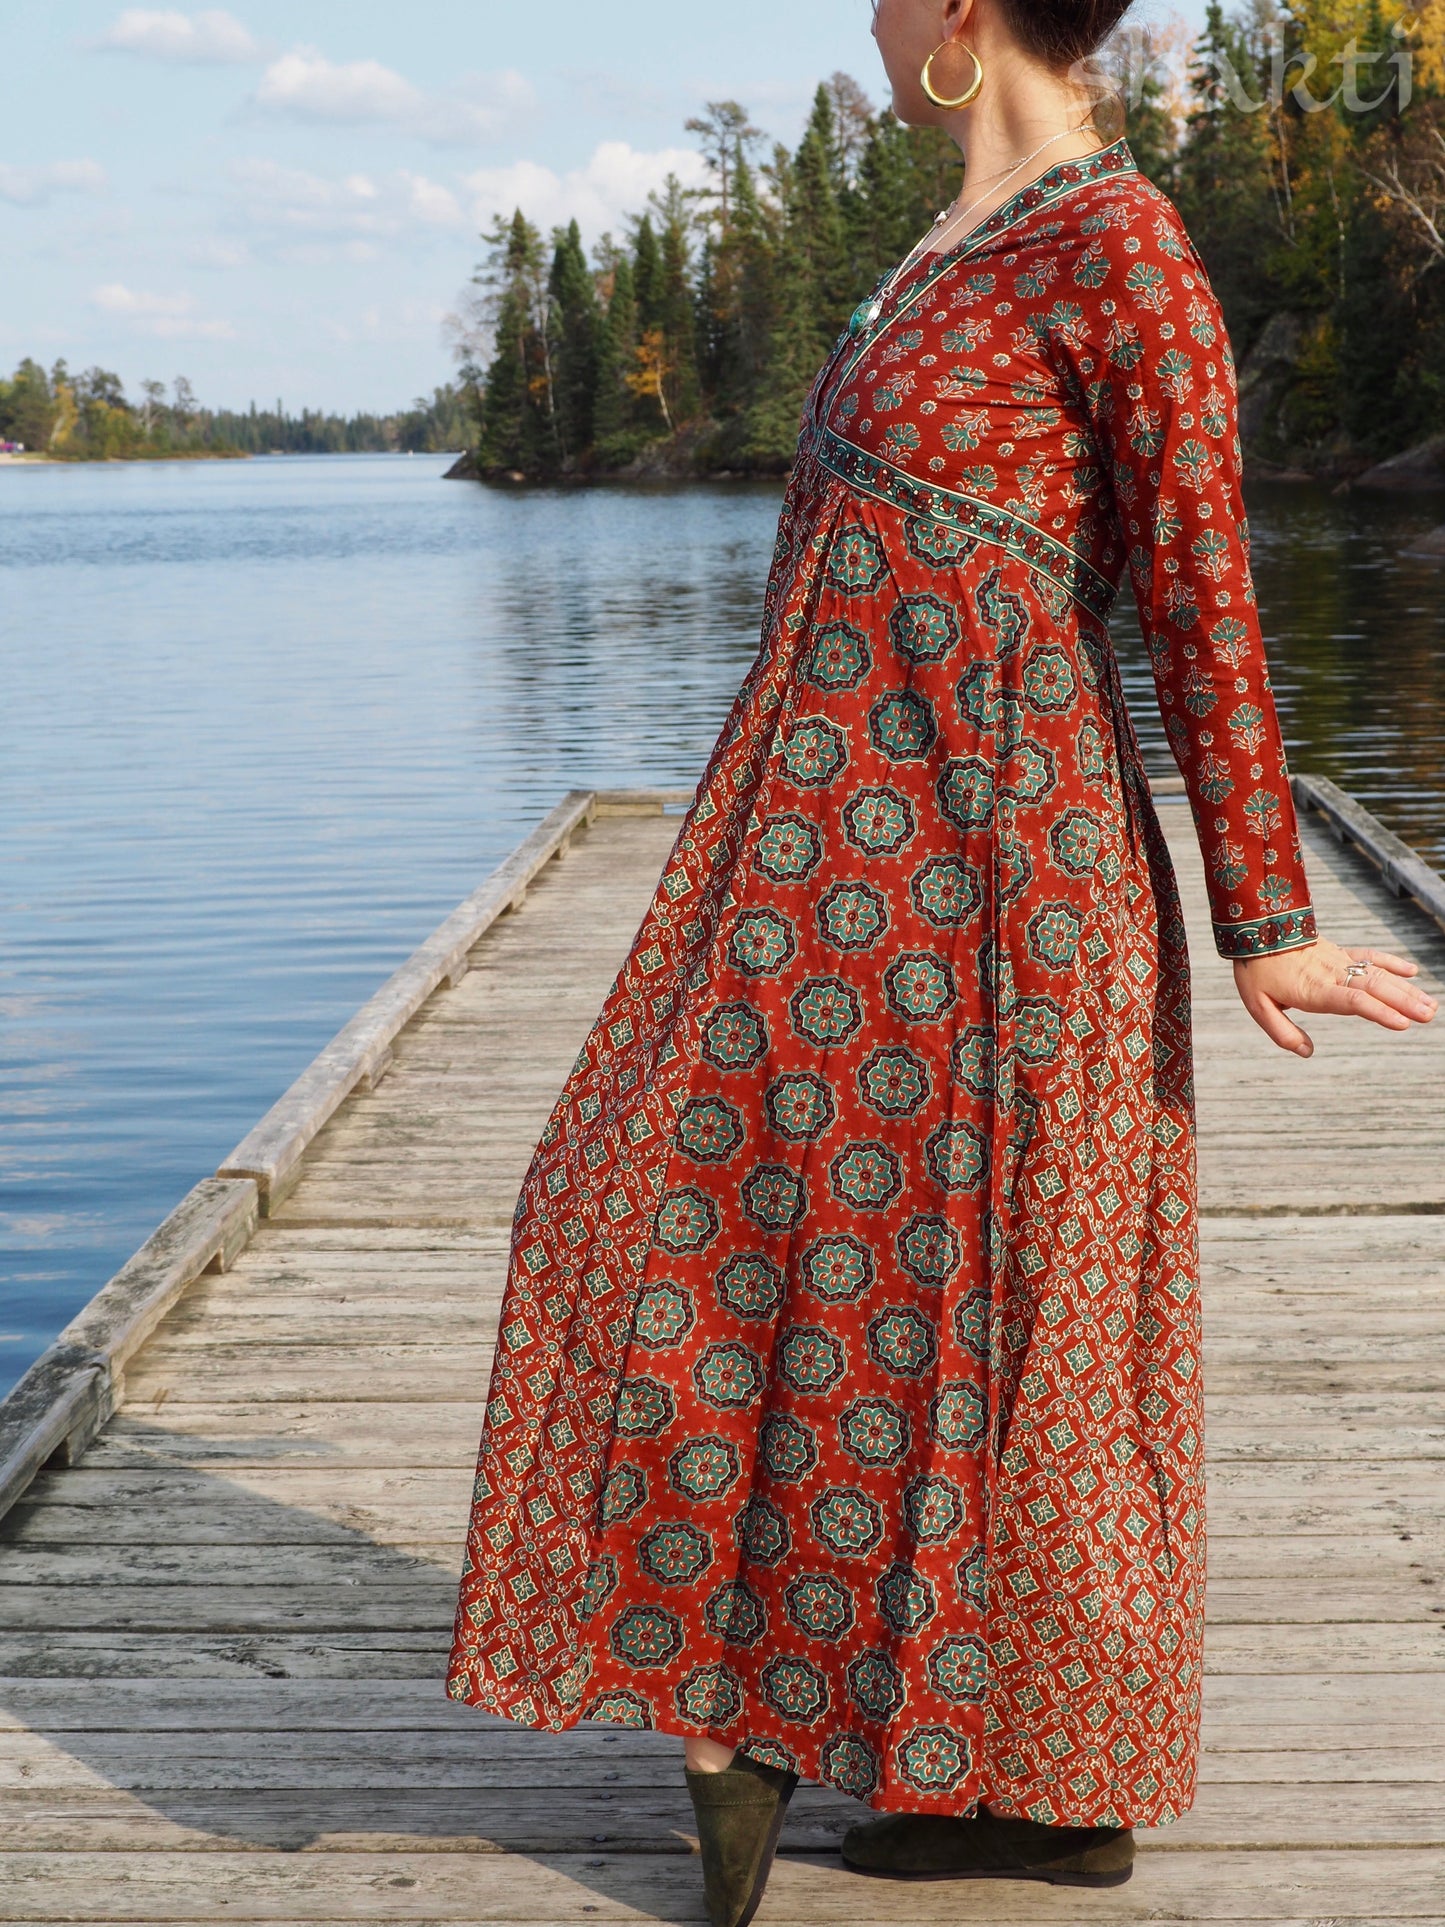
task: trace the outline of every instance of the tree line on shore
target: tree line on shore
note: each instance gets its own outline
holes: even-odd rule
[[[282,406],[241,410],[211,409],[200,405],[187,378],[178,378],[169,389],[159,381],[143,381],[138,401],[130,399],[119,376],[98,366],[73,375],[62,360],[49,370],[27,357],[8,380],[0,376],[0,439],[56,459],[83,460],[231,456],[272,453],[328,453],[386,451],[437,452],[464,448],[475,429],[462,388],[449,382],[404,410],[385,416],[363,413],[347,417],[309,409],[293,415]]]
[[[554,478],[622,472],[781,472],[790,464],[806,389],[855,305],[959,191],[958,150],[938,131],[905,128],[841,74],[820,87],[798,149],[767,143],[738,102],[715,102],[687,127],[699,138],[709,184],[685,190],[674,177],[628,225],[622,241],[606,235],[588,258],[575,220],[545,238],[521,211],[492,225],[474,281],[472,329],[460,374],[475,417],[474,464],[481,475]],[[1200,36],[1131,30],[1104,51],[1125,105],[1124,128],[1139,167],[1176,202],[1216,284],[1240,361],[1259,350],[1263,369],[1244,419],[1255,455],[1347,472],[1445,424],[1445,5],[1415,15],[1383,0],[1251,0],[1230,13],[1215,0]]]

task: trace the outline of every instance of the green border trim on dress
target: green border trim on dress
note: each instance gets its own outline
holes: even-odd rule
[[[853,488],[914,516],[953,527],[976,539],[998,547],[1049,576],[1084,607],[1102,620],[1108,618],[1119,589],[1063,544],[1007,509],[917,478],[849,442],[827,428],[816,431],[813,452],[820,465]]]
[[[1306,946],[1317,941],[1317,928],[1313,908],[1309,905],[1271,917],[1235,924],[1213,923],[1213,932],[1218,954],[1227,959],[1247,959]]]

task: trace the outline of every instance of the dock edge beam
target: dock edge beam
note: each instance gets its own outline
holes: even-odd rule
[[[1410,897],[1435,923],[1445,930],[1445,880],[1423,858],[1362,805],[1327,778],[1297,774],[1290,779],[1294,800],[1300,811],[1311,810],[1321,815],[1338,842],[1353,844],[1379,872],[1385,884],[1396,897]]]
[[[117,1408],[123,1396],[125,1366],[196,1279],[209,1269],[227,1270],[251,1239],[258,1219],[258,1191],[251,1181],[210,1178],[198,1184],[20,1379],[0,1405],[0,1518],[6,1514],[47,1464],[75,1464]]]

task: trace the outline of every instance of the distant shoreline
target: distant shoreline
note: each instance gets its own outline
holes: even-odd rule
[[[46,465],[73,468],[85,467],[154,465],[169,462],[224,461],[248,461],[257,459],[334,458],[381,455],[404,458],[422,455],[457,460],[457,450],[423,451],[396,449],[356,450],[280,450],[200,449],[126,455],[59,457],[32,453],[16,454],[0,452],[0,466]]]
[[[169,461],[245,460],[252,458],[249,451],[226,449],[202,449],[104,456],[68,456],[60,457],[28,452],[22,454],[0,453],[0,465],[22,466],[27,465],[46,465],[72,467],[89,466],[132,465]]]

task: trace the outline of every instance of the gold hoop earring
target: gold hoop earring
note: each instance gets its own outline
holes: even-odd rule
[[[972,81],[963,93],[955,98],[944,97],[935,90],[932,78],[932,66],[938,52],[955,43],[946,41],[933,51],[925,62],[920,77],[924,93],[932,103],[944,109],[957,110],[969,105],[977,96],[983,83],[983,71],[982,64],[974,50],[961,41],[957,43],[967,52],[975,67]]]

